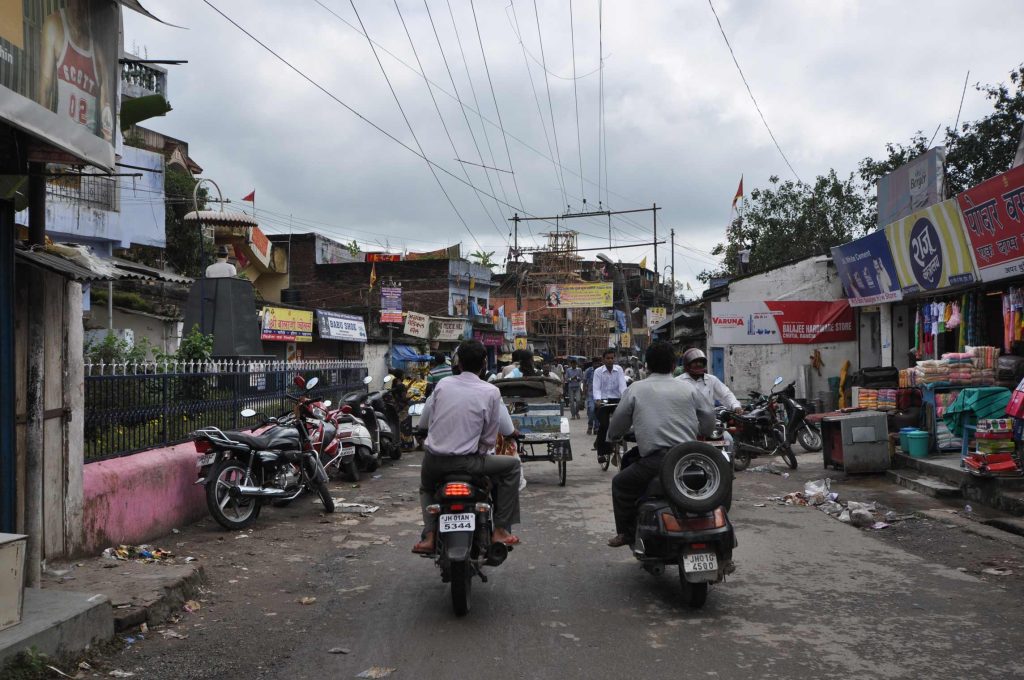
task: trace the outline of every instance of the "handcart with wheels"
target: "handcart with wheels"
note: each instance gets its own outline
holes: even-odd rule
[[[501,392],[503,401],[509,409],[514,423],[523,436],[517,446],[519,458],[524,462],[547,461],[557,465],[560,486],[565,486],[567,477],[567,464],[572,458],[568,418],[563,415],[563,408],[560,401],[561,381],[539,378],[515,378],[501,379],[494,382]]]

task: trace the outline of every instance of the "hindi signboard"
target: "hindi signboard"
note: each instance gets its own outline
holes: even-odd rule
[[[405,324],[403,329],[403,333],[410,336],[425,339],[429,337],[429,330],[430,316],[410,311],[405,315]]]
[[[320,337],[327,339],[354,342],[367,342],[367,338],[364,320],[359,316],[339,313],[322,310],[316,310],[317,319]]]
[[[463,319],[442,317],[430,317],[428,332],[428,339],[442,341],[457,341],[462,340],[465,336],[467,320]]]
[[[313,320],[313,311],[299,310],[267,306],[263,308],[263,316],[261,334],[261,340],[295,342],[312,342]]]
[[[545,295],[545,303],[547,308],[607,308],[612,307],[613,291],[613,284],[609,283],[587,283],[547,284]]]
[[[366,262],[370,263],[379,262],[399,262],[402,258],[401,254],[380,252],[369,252],[364,254]]]
[[[885,232],[895,264],[900,285],[904,295],[973,283],[977,280],[970,248],[965,237],[963,220],[956,199],[950,199],[919,211],[886,227]]]
[[[402,323],[402,287],[381,287],[381,323]]]
[[[979,274],[983,281],[992,281],[1024,273],[1024,165],[1005,172],[959,194],[956,199],[960,208]]]
[[[524,310],[519,312],[515,312],[511,314],[511,329],[514,334],[519,335],[525,335],[528,333],[527,328],[527,314]]]
[[[752,302],[713,302],[711,314],[712,341],[717,344],[801,344],[855,341],[854,314],[847,300],[832,301],[774,301]]]

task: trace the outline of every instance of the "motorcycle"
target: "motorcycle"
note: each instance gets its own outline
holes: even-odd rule
[[[464,616],[470,611],[472,580],[476,575],[485,583],[489,580],[483,570],[484,566],[495,567],[501,565],[514,547],[500,543],[491,543],[494,526],[490,479],[461,473],[453,473],[445,476],[434,490],[433,504],[427,506],[427,513],[437,519],[435,546],[434,553],[423,557],[432,557],[440,569],[443,583],[450,583],[453,609],[456,616]],[[426,437],[427,430],[417,430],[417,436]]]
[[[402,457],[401,421],[397,406],[391,393],[390,387],[394,379],[393,375],[386,375],[383,380],[383,390],[368,394],[368,401],[379,424],[381,452],[382,458],[385,454],[392,460],[398,460]]]
[[[798,464],[790,442],[784,407],[779,401],[779,396],[773,389],[783,382],[781,376],[775,379],[772,390],[765,398],[763,402],[745,414],[738,414],[721,407],[716,410],[717,415],[732,437],[732,456],[734,469],[740,471],[748,467],[752,457],[780,455],[790,469],[796,469]]]
[[[265,500],[289,502],[308,489],[317,492],[327,513],[334,512],[334,502],[327,486],[328,476],[307,431],[307,420],[316,421],[311,401],[305,394],[319,383],[315,377],[307,381],[297,375],[293,383],[305,393],[299,397],[285,395],[296,403],[293,411],[278,418],[263,417],[263,424],[270,424],[270,428],[260,433],[225,431],[215,427],[203,428],[193,433],[194,446],[201,457],[197,460],[198,476],[196,483],[205,486],[207,506],[214,519],[226,529],[235,530],[244,528],[257,520]],[[260,414],[248,407],[240,412],[241,417],[250,418]]]
[[[359,473],[356,458],[355,431],[358,426],[355,418],[339,409],[330,410],[333,402],[326,400],[312,403],[312,412],[316,421],[307,420],[307,430],[311,440],[329,477],[334,473],[343,475],[350,481],[359,481]]]
[[[778,393],[780,403],[785,407],[788,437],[790,445],[797,443],[808,452],[816,452],[822,450],[822,442],[819,425],[806,420],[806,408],[797,402],[795,398],[795,380]],[[769,396],[751,390],[750,394],[753,400],[750,405],[759,405],[765,403]]]
[[[365,472],[374,472],[379,468],[381,460],[381,450],[379,421],[373,409],[368,402],[369,392],[361,390],[347,393],[341,397],[341,403],[340,412],[350,418],[351,438],[342,442],[349,445],[355,446],[357,466]],[[372,381],[372,376],[366,376],[363,380],[364,385],[369,385]]]

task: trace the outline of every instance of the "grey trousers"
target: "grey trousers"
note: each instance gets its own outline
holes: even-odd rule
[[[665,453],[664,449],[645,457],[641,457],[615,475],[612,481],[612,501],[617,534],[633,538],[635,533],[636,513],[636,503],[644,494],[651,480],[658,476]]]
[[[491,477],[495,527],[508,530],[520,521],[519,510],[519,490],[521,470],[521,464],[517,457],[498,455],[463,455],[453,456],[433,455],[427,451],[422,459],[420,493],[424,525],[428,531],[434,530],[434,517],[426,513],[426,507],[434,502],[434,493],[437,485],[450,473],[462,473],[478,476]]]

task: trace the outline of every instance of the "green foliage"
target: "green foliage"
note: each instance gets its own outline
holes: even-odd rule
[[[360,251],[360,248],[357,242],[353,239],[347,246],[349,253],[354,257],[358,255]]]
[[[47,666],[54,663],[44,654],[33,647],[28,650],[19,653],[7,661],[0,670],[0,677],[9,680],[42,680],[56,676]]]
[[[129,309],[150,313],[158,313],[157,306],[152,302],[141,296],[138,292],[120,291],[115,290],[113,298],[114,306]],[[91,293],[92,304],[98,307],[105,307],[107,303],[107,292],[104,290],[96,290]]]
[[[133,345],[109,332],[102,341],[88,343],[85,349],[85,355],[88,363],[120,364],[125,363],[141,363],[147,360],[153,348],[146,338],[142,338]]]
[[[165,172],[166,215],[165,220],[166,251],[169,264],[178,272],[194,278],[200,277],[203,273],[203,265],[214,262],[214,254],[212,242],[208,239],[201,238],[198,225],[184,223],[184,215],[193,209],[193,193],[196,180],[186,173],[171,167],[166,167]],[[199,210],[204,210],[208,193],[205,188],[200,188],[198,195]]]
[[[497,266],[497,263],[491,259],[495,253],[494,251],[486,252],[482,250],[478,250],[470,253],[469,257],[474,259],[483,266],[490,268]]]
[[[195,324],[187,335],[182,338],[177,352],[175,356],[177,361],[208,361],[212,357],[214,342],[214,336],[201,333],[198,324]]]

